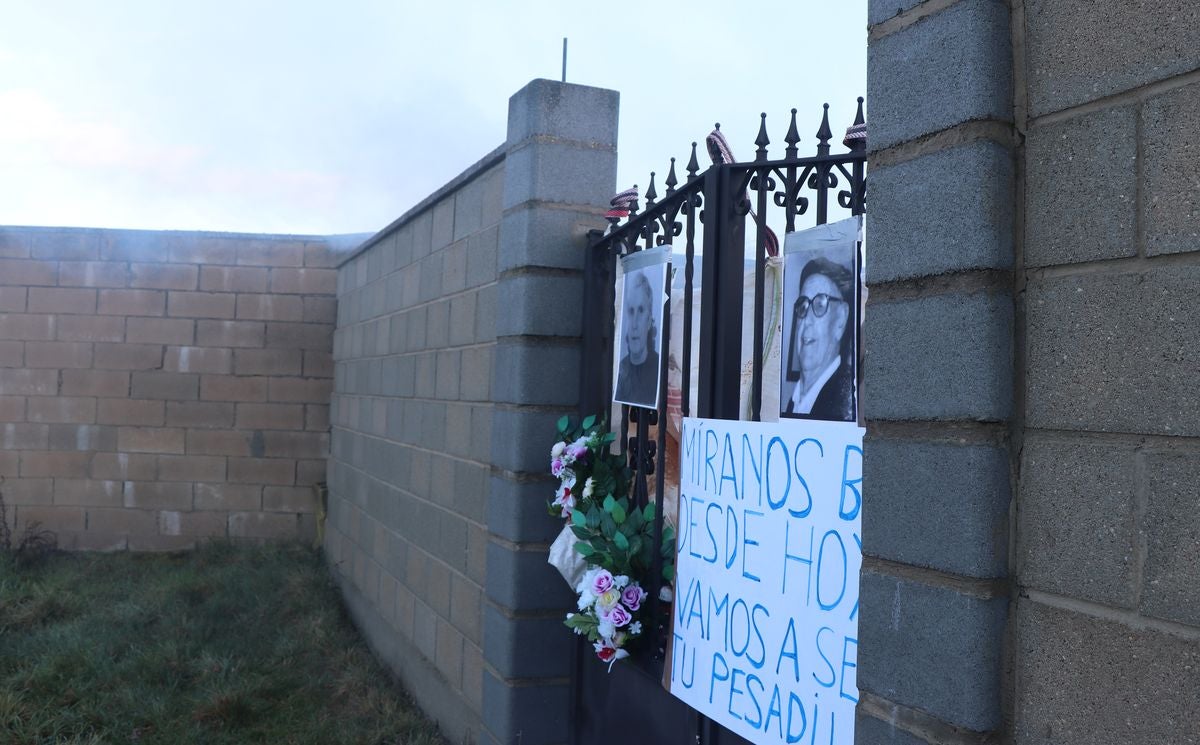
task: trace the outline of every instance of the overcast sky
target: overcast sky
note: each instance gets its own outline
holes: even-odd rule
[[[184,0],[6,0],[0,27],[0,224],[303,233],[375,232],[505,140],[508,97],[533,78],[560,78],[562,37],[569,37],[568,81],[620,90],[619,186],[645,185],[651,169],[663,176],[672,154],[685,164],[691,140],[701,140],[719,120],[739,160],[752,159],[759,112],[767,112],[773,155],[781,155],[790,107],[799,109],[802,154],[811,154],[822,102],[829,102],[836,139],[853,118],[855,98],[865,93],[866,0],[771,0],[750,4],[700,2],[615,4],[552,2],[444,2]]]

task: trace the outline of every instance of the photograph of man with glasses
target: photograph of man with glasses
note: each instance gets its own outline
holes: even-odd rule
[[[786,293],[784,308],[784,337],[788,342],[783,359],[780,387],[780,417],[853,422],[857,420],[856,397],[856,278],[857,231],[837,230],[839,240],[810,240],[821,232],[819,227],[804,247],[785,252],[785,283],[792,291]],[[801,267],[798,281],[793,284],[794,269]]]

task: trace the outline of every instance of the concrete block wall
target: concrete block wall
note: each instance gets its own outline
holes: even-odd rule
[[[600,215],[615,190],[617,95],[610,91],[537,80],[510,100],[507,142],[377,234],[339,268],[329,518],[325,548],[356,621],[374,647],[455,743],[566,743],[572,637],[560,623],[573,598],[545,555],[559,525],[546,515],[545,503],[554,488],[545,472],[555,420],[578,405],[581,270],[587,230],[605,225]]]
[[[330,240],[319,237],[0,227],[0,485],[17,531],[34,522],[57,533],[61,547],[81,549],[169,550],[187,548],[206,537],[291,538],[315,535],[315,502],[311,485],[325,478],[336,276]]]
[[[1012,742],[1024,744],[1087,742],[1099,745],[1200,742],[1200,476],[1200,398],[1195,392],[1200,366],[1200,145],[1200,5],[1176,0],[1148,0],[1138,3],[1026,0],[1013,20],[1018,76],[1014,110],[1026,143],[1018,158],[1022,216],[1018,229],[1017,368],[1025,371],[1016,392],[1022,422],[1012,563],[1017,586],[1012,634]]]
[[[339,268],[338,280],[339,314],[334,340],[335,382],[331,415],[333,431],[326,552],[361,630],[448,735],[456,739],[478,741],[482,703],[482,603],[487,541],[485,508],[488,492],[493,405],[491,399],[497,307],[497,263],[505,155],[499,149],[373,238]]]
[[[1010,8],[1003,0],[909,1],[871,0],[868,52],[869,192],[869,248],[863,405],[868,427],[864,453],[863,563],[858,670],[860,697],[856,738],[863,745],[989,742],[1005,729],[1005,639],[1009,615],[1014,343],[1014,144]]]
[[[1181,1],[987,0],[871,0],[869,61],[871,144],[870,248],[864,408],[868,416],[859,679],[862,690],[857,740],[864,743],[1199,743],[1200,715],[1196,697],[1200,656],[1200,519],[1200,404],[1193,390],[1200,364],[1197,292],[1200,280],[1200,151],[1200,6]]]

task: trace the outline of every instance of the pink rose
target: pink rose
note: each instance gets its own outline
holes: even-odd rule
[[[572,445],[567,448],[567,452],[570,454],[571,458],[577,461],[580,461],[586,457],[588,453],[587,447],[582,445]]]
[[[630,584],[623,590],[621,599],[625,606],[631,611],[637,611],[646,595],[645,591],[636,584]]]
[[[610,572],[602,569],[593,577],[591,590],[593,594],[597,596],[601,595],[613,588],[614,582],[613,577]]]
[[[551,464],[551,472],[554,477],[559,477],[564,467],[564,464],[562,460],[556,457]]]
[[[608,619],[615,627],[620,628],[628,624],[632,619],[631,614],[623,606],[618,604],[608,613]]]

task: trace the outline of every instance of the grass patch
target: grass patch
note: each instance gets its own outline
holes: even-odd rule
[[[337,743],[443,745],[435,727],[375,661],[346,616],[340,598],[318,553],[299,546],[248,547],[215,543],[189,554],[54,554],[24,568],[0,553],[0,742],[13,745],[135,743],[227,745]]]

